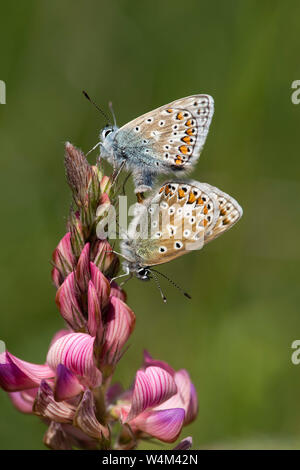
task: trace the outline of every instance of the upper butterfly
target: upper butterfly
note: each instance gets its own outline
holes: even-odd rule
[[[164,173],[177,172],[182,174],[191,169],[198,159],[205,142],[214,111],[214,102],[211,96],[203,94],[199,94],[176,100],[139,117],[119,128],[115,125],[106,126],[100,133],[100,143],[101,155],[117,168],[125,164],[126,169],[132,171],[136,193],[142,193],[152,188],[157,174]]]

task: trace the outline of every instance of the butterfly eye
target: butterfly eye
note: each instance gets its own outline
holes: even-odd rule
[[[114,131],[110,128],[106,129],[105,128],[102,134],[104,138],[107,138],[109,134],[110,134]]]

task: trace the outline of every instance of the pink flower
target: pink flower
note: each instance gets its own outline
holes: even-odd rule
[[[46,364],[33,364],[22,360],[14,356],[7,351],[0,355],[0,385],[5,391],[12,392],[11,397],[13,401],[19,409],[23,408],[26,413],[29,409],[29,405],[33,400],[41,383],[45,381],[50,384],[57,401],[59,401],[73,397],[79,394],[87,387],[94,388],[100,385],[102,381],[102,376],[101,372],[95,365],[93,349],[95,338],[89,335],[82,333],[67,333],[64,329],[62,334],[57,333],[55,341],[51,343],[47,358]],[[28,389],[29,393],[25,393]]]
[[[112,409],[112,414],[118,417],[123,424],[128,424],[137,438],[146,434],[159,439],[165,442],[174,442],[178,437],[183,426],[191,422],[196,417],[197,411],[197,399],[193,385],[190,380],[188,373],[184,370],[176,372],[167,364],[161,361],[153,360],[149,354],[145,353],[144,367],[137,371],[134,384],[132,389],[122,394],[116,404]]]

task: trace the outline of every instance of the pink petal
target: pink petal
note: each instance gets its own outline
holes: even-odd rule
[[[80,383],[76,376],[67,368],[63,364],[59,364],[56,371],[56,377],[54,389],[54,397],[56,401],[61,401],[69,399],[77,395],[84,390],[83,386]]]
[[[165,442],[174,442],[178,437],[181,431],[183,425],[185,413],[183,409],[179,408],[164,410],[143,412],[129,424],[136,428],[148,434],[153,437]]]
[[[65,329],[60,329],[62,330],[58,330],[54,335],[51,341],[50,346],[55,343],[58,339],[66,335],[66,334],[70,334],[71,332],[71,330]]]
[[[197,396],[194,387],[186,370],[182,369],[175,373],[174,379],[177,386],[178,392],[168,400],[163,403],[155,409],[163,409],[178,408],[180,407],[184,409],[186,414],[185,421],[185,425],[189,423],[194,420],[197,415],[198,407]]]
[[[89,269],[90,255],[90,244],[86,243],[79,257],[76,269],[76,279],[78,283],[80,289],[83,294],[87,289],[90,277]]]
[[[32,409],[36,394],[38,390],[38,388],[33,388],[35,389],[30,389],[25,391],[15,392],[11,392],[10,391],[9,396],[12,402],[15,407],[19,411],[23,413],[30,414],[33,412]]]
[[[102,445],[108,445],[108,441],[110,436],[110,432],[108,426],[101,425],[96,417],[95,410],[95,405],[93,395],[90,390],[86,390],[78,407],[74,419],[74,424],[79,428],[87,435],[92,438],[102,441]]]
[[[101,372],[95,367],[93,351],[95,338],[85,333],[71,333],[57,340],[51,347],[47,356],[47,362],[54,371],[60,363],[62,364],[77,376],[82,384],[92,388],[99,386],[101,384],[102,378]]]
[[[113,281],[111,284],[111,296],[117,297],[118,298],[124,302],[126,302],[126,297],[127,299],[126,293],[121,289],[117,283]]]
[[[51,449],[56,450],[72,450],[73,444],[73,440],[68,435],[64,428],[62,423],[58,423],[54,421],[51,421],[49,426],[44,436],[43,441],[44,444]]]
[[[12,392],[21,390],[34,388],[38,386],[40,382],[43,378],[49,378],[54,376],[53,370],[47,365],[43,365],[33,364],[19,359],[8,352],[0,354],[0,385],[5,391]]]
[[[175,373],[174,369],[165,362],[163,361],[153,359],[152,357],[147,350],[144,350],[144,365],[143,363],[144,368],[147,368],[149,366],[155,366],[160,367],[164,369],[168,372],[169,372],[173,377]]]
[[[105,175],[104,175],[102,179],[101,180],[100,186],[101,190],[102,193],[106,192],[108,193],[111,187],[111,182],[109,177]]]
[[[191,448],[192,444],[192,437],[189,436],[178,443],[177,446],[172,450],[189,450]]]
[[[75,258],[72,250],[71,241],[71,235],[69,231],[61,240],[52,255],[53,261],[55,266],[52,272],[52,278],[55,285],[58,288],[61,284],[66,276],[72,271],[75,264]]]
[[[91,336],[96,336],[97,333],[98,338],[102,339],[103,333],[103,328],[101,316],[101,311],[98,297],[97,292],[92,281],[89,281],[88,290],[88,330]]]
[[[72,329],[77,330],[82,330],[85,326],[85,320],[80,308],[78,301],[78,291],[76,287],[74,271],[67,276],[67,277],[61,286],[58,290],[56,296],[56,303],[59,309],[61,314],[66,321]]]
[[[39,416],[53,420],[57,422],[64,423],[72,423],[75,413],[75,407],[66,402],[55,402],[52,390],[45,380],[43,380],[39,388],[33,407],[33,412]]]
[[[91,279],[96,290],[98,297],[99,303],[102,310],[107,304],[108,304],[110,292],[110,285],[108,280],[96,266],[93,262],[90,262],[90,267]]]
[[[106,320],[105,342],[102,351],[102,364],[106,364],[115,365],[120,358],[123,347],[134,329],[135,323],[135,316],[133,312],[126,304],[116,297],[110,297],[110,301],[106,315]]]
[[[193,383],[191,383],[190,398],[189,404],[188,408],[186,412],[185,425],[189,424],[190,423],[196,419],[198,412],[198,400],[196,391]]]
[[[159,367],[151,366],[144,371],[140,369],[136,375],[132,397],[132,401],[131,408],[126,420],[127,422],[131,420],[148,408],[151,408],[165,402],[177,392],[177,388],[174,380],[171,374],[170,374],[165,370]]]
[[[106,277],[113,277],[116,270],[117,270],[119,263],[119,258],[112,252],[112,248],[107,240],[98,240],[94,245],[93,252],[91,258],[96,266],[104,273]],[[113,284],[117,285],[116,283]]]

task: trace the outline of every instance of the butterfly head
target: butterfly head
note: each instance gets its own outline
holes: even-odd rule
[[[151,279],[150,274],[150,270],[146,267],[138,267],[135,272],[136,277],[141,280],[145,281],[149,281]]]
[[[123,264],[124,270],[129,272],[133,274],[139,279],[143,281],[148,281],[151,279],[151,275],[150,270],[148,267],[142,266],[138,263],[136,261],[132,261],[126,260]]]
[[[106,125],[102,130],[100,133],[100,145],[102,149],[103,152],[107,154],[111,154],[112,152],[112,144],[116,133],[118,129],[118,127],[114,125]]]

